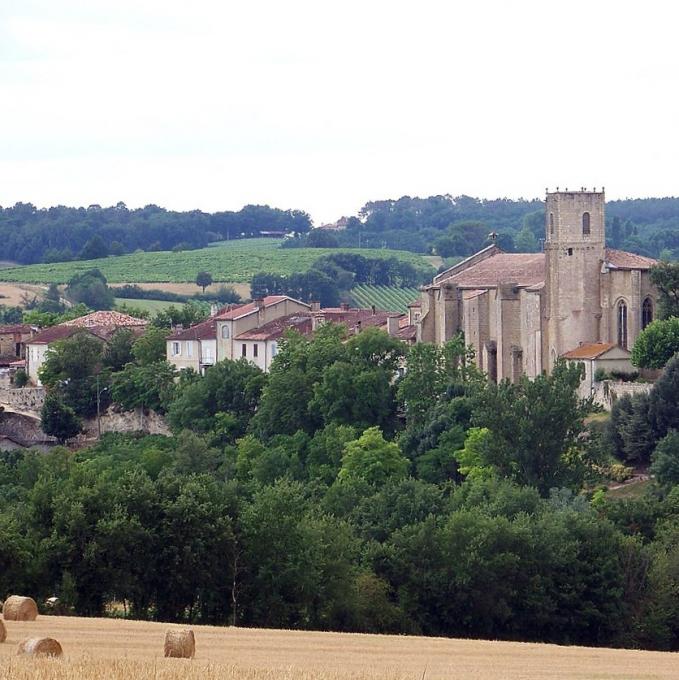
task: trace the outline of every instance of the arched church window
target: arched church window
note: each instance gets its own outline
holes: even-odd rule
[[[554,217],[553,213],[549,213],[549,223],[550,235],[554,235]]]
[[[621,300],[617,306],[617,315],[618,345],[627,350],[627,306],[625,302]]]
[[[590,212],[584,212],[582,218],[582,231],[583,235],[590,235]]]
[[[646,298],[643,303],[642,308],[642,329],[646,328],[653,320],[653,306],[652,302],[650,298]]]

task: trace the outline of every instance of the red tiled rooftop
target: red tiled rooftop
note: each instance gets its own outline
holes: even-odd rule
[[[205,321],[185,329],[175,328],[171,334],[166,337],[170,340],[205,340],[216,339],[216,317],[212,317]]]
[[[595,359],[616,346],[614,343],[589,343],[583,344],[576,348],[562,355],[565,359]]]
[[[236,306],[218,313],[215,318],[219,320],[232,320],[240,318],[256,311],[258,308],[257,302],[253,301],[242,305]],[[287,299],[294,300],[284,295],[273,295],[262,298],[264,307],[268,307],[281,302]],[[299,303],[299,301],[295,300],[294,301]]]
[[[0,334],[17,334],[15,333],[27,334],[37,330],[36,326],[32,326],[27,324],[14,324],[12,325],[6,325],[0,326]]]
[[[148,325],[148,321],[130,316],[130,315],[115,311],[96,311],[87,315],[59,324],[61,326],[75,326],[83,328],[100,327],[125,327],[144,326]]]
[[[296,330],[304,335],[310,333],[312,329],[312,318],[310,313],[299,313],[299,312],[275,319],[259,327],[243,332],[233,339],[239,341],[245,340],[256,341],[263,341],[274,340],[282,336],[287,330],[292,329]]]
[[[646,270],[657,264],[657,260],[651,258],[628,252],[609,248],[606,248],[605,255],[607,263],[618,269],[637,269]]]
[[[499,252],[457,273],[451,271],[451,276],[439,281],[440,283],[447,282],[454,283],[463,288],[491,288],[504,283],[515,283],[519,286],[533,286],[544,281],[545,259],[544,253],[514,254]]]

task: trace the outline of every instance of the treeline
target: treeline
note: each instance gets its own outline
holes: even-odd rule
[[[581,369],[559,363],[551,376],[495,385],[477,370],[461,338],[441,347],[423,344],[409,348],[375,328],[347,338],[342,328],[328,323],[310,339],[292,333],[283,339],[269,375],[244,360],[219,362],[202,377],[183,371],[178,379],[162,358],[165,337],[159,328],[138,339],[120,333],[106,349],[84,336],[64,340],[47,360],[42,378],[50,388],[51,418],[64,408],[91,415],[96,407],[96,389],[105,384],[107,397],[126,407],[164,410],[175,437],[107,436],[95,447],[74,452],[59,448],[48,454],[12,452],[0,459],[0,594],[22,591],[42,598],[56,594],[68,610],[78,614],[101,615],[111,602],[122,602],[131,617],[257,626],[535,640],[573,644],[679,649],[679,576],[671,566],[679,560],[679,506],[676,487],[665,483],[638,500],[616,501],[597,489],[602,480],[620,472],[608,434],[586,420],[593,405],[576,397]],[[667,410],[679,411],[679,390],[663,390]],[[408,373],[393,380],[407,353]],[[665,379],[676,382],[679,366],[671,366]]]
[[[482,199],[466,196],[439,195],[422,198],[405,196],[398,199],[367,202],[357,215],[348,219],[346,230],[331,233],[321,230],[311,230],[309,214],[299,210],[281,210],[264,206],[249,205],[236,212],[169,211],[154,205],[130,211],[122,202],[113,207],[90,206],[86,208],[57,207],[38,209],[30,203],[18,203],[12,207],[0,208],[0,234],[4,247],[4,258],[22,263],[53,262],[74,259],[91,259],[141,250],[165,250],[199,248],[217,240],[259,236],[263,232],[297,233],[303,237],[290,240],[286,247],[384,247],[422,253],[436,252],[444,257],[467,256],[489,242],[488,235],[493,231],[500,246],[509,251],[538,251],[544,236],[544,203],[539,200]],[[654,257],[677,257],[679,253],[679,197],[613,200],[607,203],[607,245]]]
[[[358,246],[387,247],[424,253],[433,250],[444,257],[465,256],[490,243],[488,235],[495,231],[497,243],[506,251],[529,252],[539,251],[544,234],[544,203],[539,200],[482,199],[465,196],[440,195],[423,198],[404,196],[399,199],[369,202],[362,208],[357,217],[349,218],[346,231],[335,232],[338,243],[343,246]],[[613,200],[606,203],[608,245],[653,257],[679,258],[679,197]]]
[[[112,207],[90,206],[86,208],[75,208],[60,206],[40,210],[30,203],[18,203],[12,207],[0,208],[0,239],[3,244],[3,258],[24,264],[98,258],[132,252],[138,249],[149,251],[200,248],[213,241],[258,236],[264,231],[291,232],[307,232],[312,224],[307,213],[295,210],[281,210],[267,206],[248,205],[236,212],[226,211],[209,214],[198,210],[185,212],[170,211],[154,205],[130,210],[121,202]]]
[[[253,299],[272,295],[287,295],[307,302],[318,301],[325,307],[336,306],[342,300],[348,298],[349,291],[356,285],[364,284],[378,286],[415,287],[431,280],[431,269],[426,264],[419,267],[395,258],[368,258],[360,255],[348,253],[334,253],[322,257],[315,261],[309,271],[283,275],[276,275],[263,272],[254,275],[251,281],[251,291]]]

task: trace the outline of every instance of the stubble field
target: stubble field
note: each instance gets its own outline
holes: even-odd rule
[[[193,626],[196,637],[196,656],[194,660],[164,659],[162,655],[164,635],[170,625],[135,621],[62,617],[40,617],[34,622],[6,622],[8,638],[0,647],[0,677],[15,680],[74,680],[78,679],[109,680],[199,680],[313,680],[557,680],[668,680],[679,677],[679,656],[667,653],[569,647],[547,645],[409,637],[281,631]],[[48,635],[58,639],[65,651],[62,660],[38,660],[16,657],[16,646],[22,638]]]

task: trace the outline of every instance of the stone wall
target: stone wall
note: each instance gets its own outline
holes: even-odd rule
[[[28,387],[22,388],[14,388],[2,386],[0,389],[0,406],[4,406],[13,410],[39,414],[43,406],[45,395],[45,389],[40,387],[32,388]]]
[[[141,408],[134,411],[122,411],[113,406],[101,414],[100,422],[102,434],[108,432],[142,432],[146,434],[159,434],[169,436],[171,433],[163,417],[152,411],[142,412]],[[98,428],[96,417],[83,422],[83,434],[79,436],[81,440],[88,441],[97,438]]]
[[[605,410],[610,411],[616,400],[626,395],[633,396],[637,394],[646,393],[650,392],[653,385],[652,383],[622,382],[618,381],[605,380],[598,382],[594,382],[592,395],[595,403],[601,405]]]

